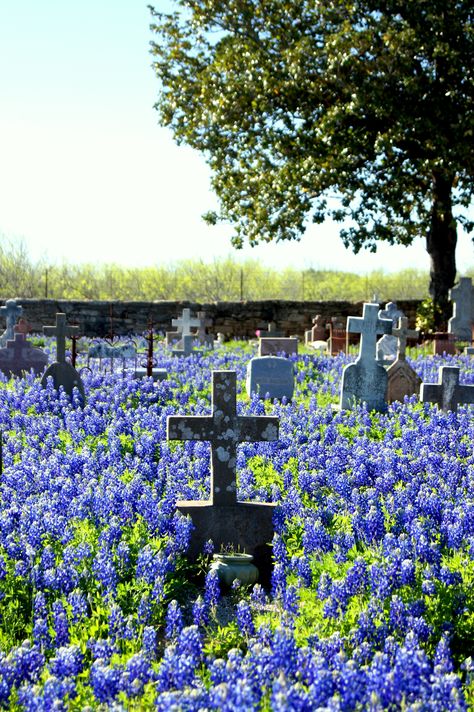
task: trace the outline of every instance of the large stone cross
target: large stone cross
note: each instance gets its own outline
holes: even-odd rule
[[[453,316],[448,322],[448,333],[454,333],[459,340],[471,342],[472,336],[472,327],[474,320],[474,291],[471,278],[467,277],[462,277],[456,286],[451,289],[449,293],[450,298],[453,303]]]
[[[22,306],[18,305],[14,299],[9,299],[11,300],[7,300],[4,306],[0,307],[0,314],[4,317],[6,321],[7,339],[13,340],[14,336],[14,327],[18,318],[22,313]]]
[[[419,330],[410,330],[408,327],[408,318],[403,316],[398,319],[398,328],[393,328],[392,333],[393,336],[397,337],[398,343],[397,360],[405,360],[406,354],[406,346],[408,338],[417,339],[419,335]]]
[[[375,361],[377,336],[380,334],[391,334],[393,325],[391,320],[378,318],[379,305],[374,303],[364,303],[362,317],[349,317],[347,321],[347,331],[353,333],[361,333],[361,339],[358,361],[366,363]]]
[[[278,439],[279,419],[272,416],[238,416],[236,406],[236,371],[213,371],[212,376],[212,416],[167,416],[167,439],[209,441],[211,445],[211,503],[216,506],[237,504],[236,470],[237,446],[240,442],[273,441]]]
[[[194,318],[191,317],[190,308],[183,308],[182,316],[172,320],[172,326],[177,327],[177,332],[183,335],[183,336],[191,334],[191,327],[200,327],[200,319]]]
[[[459,367],[454,367],[442,366],[440,369],[439,380],[438,384],[423,383],[421,386],[420,399],[423,402],[431,402],[436,404],[443,410],[457,411],[458,404],[470,404],[474,403],[474,385],[461,385],[459,382]]]
[[[65,340],[66,336],[71,336],[79,331],[79,326],[66,326],[66,314],[62,313],[56,313],[56,322],[55,326],[44,326],[43,329],[44,333],[49,336],[56,335],[57,352],[56,359],[57,362],[61,363],[65,363]]]
[[[199,322],[197,334],[196,335],[200,342],[204,343],[209,335],[205,332],[207,327],[211,327],[213,323],[212,319],[206,318],[206,312],[202,311],[197,312],[197,317]]]

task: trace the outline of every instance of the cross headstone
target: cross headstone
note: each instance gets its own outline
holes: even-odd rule
[[[0,370],[8,376],[16,375],[20,376],[25,372],[29,372],[32,368],[35,374],[41,374],[48,362],[48,358],[42,350],[34,347],[26,339],[24,334],[16,333],[13,339],[7,341],[6,347],[0,349]]]
[[[398,343],[395,336],[390,334],[385,334],[377,341],[376,354],[376,358],[383,366],[391,363],[396,360],[397,354]],[[396,302],[389,302],[385,305],[385,309],[379,311],[379,317],[383,319],[390,319],[394,327],[398,321],[398,319],[404,316],[403,312],[397,308]]]
[[[408,319],[405,317],[400,317],[398,323],[398,327],[393,329],[392,334],[398,340],[397,358],[393,364],[387,369],[387,402],[399,401],[403,401],[405,396],[418,395],[421,383],[421,379],[406,361],[406,344],[408,338],[418,338],[419,332],[415,330],[408,329]]]
[[[184,308],[181,317],[172,320],[172,326],[177,327],[177,333],[183,336],[191,334],[191,327],[200,327],[200,320],[196,318],[191,318],[191,313],[189,308]]]
[[[378,315],[379,308],[377,304],[363,303],[363,317],[348,317],[347,329],[348,333],[361,333],[359,355],[355,363],[345,366],[343,370],[340,405],[341,409],[350,409],[354,407],[355,402],[365,401],[369,410],[375,410],[382,411],[386,409],[386,403],[387,373],[383,367],[376,362],[376,348],[377,334],[391,333],[393,325],[391,320],[381,319]]]
[[[43,327],[44,334],[48,336],[56,336],[56,361],[59,363],[65,363],[65,342],[66,336],[71,336],[79,331],[79,327],[75,325],[67,326],[65,313],[56,313],[56,321],[55,326],[49,325]]]
[[[210,348],[214,348],[214,338],[212,334],[208,334],[206,331],[207,328],[212,326],[213,322],[212,319],[206,318],[206,312],[202,311],[197,311],[197,318],[199,321],[199,326],[197,331],[194,337],[202,344]]]
[[[454,334],[458,340],[471,342],[472,336],[472,326],[474,322],[474,289],[472,283],[472,279],[468,277],[462,277],[457,285],[449,291],[449,296],[453,304],[453,315],[448,321],[448,332]]]
[[[171,351],[172,355],[182,357],[182,356],[186,357],[192,354],[198,354],[202,351],[193,348],[193,343],[194,335],[188,334],[183,336],[182,341],[182,348],[176,348]]]
[[[71,337],[77,334],[80,328],[76,325],[67,326],[65,313],[56,313],[56,322],[54,326],[50,325],[42,327],[45,335],[52,336],[56,336],[56,362],[50,365],[44,374],[41,381],[43,388],[47,386],[48,379],[52,378],[54,387],[57,391],[61,386],[69,396],[72,396],[75,387],[77,388],[81,396],[83,405],[85,402],[85,393],[83,383],[81,378],[75,367],[66,361],[65,353],[66,349],[65,341],[67,336]]]
[[[206,541],[212,539],[215,545],[230,543],[251,553],[268,550],[267,544],[273,538],[272,505],[238,501],[236,479],[237,447],[240,442],[274,441],[278,439],[279,418],[270,416],[242,416],[237,414],[236,389],[236,373],[232,371],[213,371],[212,376],[212,393],[211,416],[167,416],[167,439],[175,440],[210,441],[211,447],[210,499],[206,501],[192,501],[178,502],[177,507],[183,513],[191,516],[195,529],[192,536],[191,555],[197,555]]]
[[[423,383],[421,386],[420,399],[423,402],[429,402],[437,404],[442,410],[446,410],[456,411],[459,404],[474,404],[474,385],[459,384],[459,377],[460,369],[457,367],[441,366],[439,374],[439,379],[438,384]]]
[[[10,299],[6,301],[4,306],[0,307],[0,314],[6,321],[6,329],[0,338],[0,345],[5,347],[7,340],[14,340],[14,328],[17,320],[21,315],[23,310],[21,305],[18,305],[15,299]]]

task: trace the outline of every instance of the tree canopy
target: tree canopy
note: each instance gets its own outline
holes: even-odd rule
[[[204,216],[211,224],[223,219],[235,225],[234,244],[299,238],[310,220],[319,224],[329,217],[341,222],[341,238],[356,252],[364,247],[374,251],[379,240],[408,245],[415,237],[424,236],[431,261],[430,291],[443,316],[447,316],[447,291],[454,284],[457,223],[470,232],[474,226],[467,213],[473,197],[474,157],[474,87],[472,58],[474,54],[474,7],[471,0],[211,0],[175,0],[175,11],[167,14],[152,9],[156,39],[152,44],[155,70],[162,84],[157,106],[162,124],[172,128],[175,138],[203,152],[212,170],[212,183],[220,201],[220,210]]]

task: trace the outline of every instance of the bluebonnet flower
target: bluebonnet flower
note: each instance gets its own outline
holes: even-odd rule
[[[246,601],[242,600],[237,603],[236,609],[236,614],[237,624],[242,634],[246,636],[250,636],[255,633],[255,629],[252,618],[251,610],[249,605]]]
[[[166,618],[166,638],[176,638],[179,634],[183,627],[183,623],[181,610],[179,605],[176,600],[172,600],[168,606]]]

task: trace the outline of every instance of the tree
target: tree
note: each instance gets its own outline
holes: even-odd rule
[[[466,0],[175,0],[175,11],[168,14],[152,11],[156,41],[152,42],[153,64],[162,86],[157,106],[162,124],[171,128],[177,142],[183,142],[204,153],[212,171],[212,183],[220,201],[220,213],[208,213],[204,218],[212,224],[222,219],[235,225],[234,245],[301,237],[309,219],[320,225],[328,216],[342,223],[340,234],[345,244],[357,252],[363,247],[375,252],[378,240],[405,245],[424,235],[430,259],[430,293],[439,309],[441,323],[449,314],[448,291],[456,277],[455,253],[458,223],[470,232],[474,226],[467,213],[473,197],[474,157],[474,84],[473,79],[474,33],[474,5]]]

